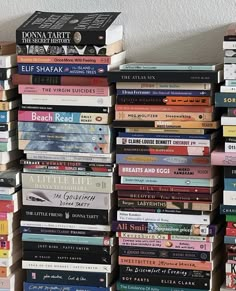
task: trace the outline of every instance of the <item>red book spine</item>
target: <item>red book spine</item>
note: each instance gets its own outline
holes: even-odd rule
[[[5,213],[13,212],[14,210],[14,201],[10,200],[12,201],[7,200],[9,201],[0,201],[0,212],[7,212]]]

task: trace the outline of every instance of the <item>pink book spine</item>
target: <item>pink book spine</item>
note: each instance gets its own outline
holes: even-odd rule
[[[3,289],[9,289],[10,291],[11,288],[10,279],[4,278],[0,278],[0,288]]]
[[[106,87],[84,86],[64,86],[56,85],[58,86],[44,85],[19,85],[18,88],[18,92],[21,94],[26,94],[47,95],[60,95],[81,96],[109,96],[110,94],[110,87],[106,86]]]
[[[18,121],[38,122],[53,122],[54,120],[54,113],[52,112],[36,111],[38,112],[30,111],[18,111]]]
[[[8,214],[9,213],[6,213],[0,212],[0,220],[8,220],[9,219]]]
[[[211,163],[212,165],[229,166],[236,166],[236,153],[227,153],[220,151],[213,151],[211,154]]]
[[[211,243],[201,242],[181,241],[165,240],[159,240],[151,239],[147,240],[143,239],[133,239],[119,238],[119,245],[125,246],[140,247],[145,247],[170,249],[183,250],[204,251],[208,251],[210,252],[212,250]]]
[[[119,175],[122,176],[130,176],[151,177],[162,177],[185,178],[212,178],[213,174],[213,171],[211,167],[197,167],[189,166],[191,167],[185,166],[156,166],[134,165],[126,165],[122,164],[124,165],[119,165]]]

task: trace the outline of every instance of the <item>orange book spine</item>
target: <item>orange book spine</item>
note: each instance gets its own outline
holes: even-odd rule
[[[8,272],[8,268],[6,267],[0,267],[0,278],[7,277],[9,275]]]
[[[119,256],[119,264],[122,265],[140,266],[164,268],[183,269],[192,270],[211,271],[213,267],[211,262],[205,261],[199,261],[183,260],[163,259],[148,258],[130,257]]]
[[[155,128],[194,128],[214,129],[216,129],[220,127],[220,121],[205,122],[199,121],[155,121]]]

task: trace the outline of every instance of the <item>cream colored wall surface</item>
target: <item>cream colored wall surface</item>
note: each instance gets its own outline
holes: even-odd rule
[[[120,11],[121,13],[116,22],[124,25],[125,35],[125,42],[128,61],[165,62],[214,62],[223,60],[222,47],[223,35],[227,25],[232,22],[236,22],[236,0],[119,0],[0,0],[0,38],[3,40],[15,40],[15,29],[36,10],[59,12],[87,12],[110,11]]]

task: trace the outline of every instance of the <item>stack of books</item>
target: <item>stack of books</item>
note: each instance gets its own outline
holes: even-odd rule
[[[27,269],[27,279],[24,283],[24,290],[46,290],[50,289],[83,290],[97,290],[100,286],[102,290],[113,290],[116,276],[117,257],[117,240],[111,232],[111,222],[116,212],[116,202],[114,188],[116,173],[114,162],[114,136],[111,124],[114,117],[114,86],[108,84],[107,71],[117,67],[125,61],[125,52],[123,52],[123,26],[112,24],[119,13],[83,13],[79,14],[65,13],[36,12],[18,28],[16,34],[18,53],[18,72],[13,81],[19,85],[19,91],[22,95],[22,106],[19,112],[19,147],[26,153],[26,159],[21,161],[24,165],[22,177],[23,197],[22,219],[23,269]]]
[[[216,98],[215,102],[216,106],[225,108],[225,112],[221,118],[221,122],[223,129],[224,143],[221,148],[220,148],[212,154],[212,161],[214,164],[224,166],[224,180],[223,203],[221,206],[221,214],[226,216],[227,225],[224,240],[227,252],[226,263],[226,281],[222,287],[222,290],[232,289],[236,289],[236,269],[235,271],[236,263],[236,184],[236,114],[235,116],[236,108],[236,75],[235,71],[236,63],[236,23],[232,23],[227,29],[225,34],[223,43],[224,55],[224,75],[225,83],[220,88],[220,92],[216,94]]]
[[[113,221],[113,228],[119,238],[119,263],[120,267],[119,290],[159,290],[163,288],[174,288],[179,291],[183,288],[217,290],[222,283],[222,268],[223,224],[219,218],[219,207],[222,197],[222,186],[220,174],[217,167],[212,167],[210,154],[219,140],[220,134],[220,117],[214,106],[215,85],[222,80],[223,64],[149,64],[134,63],[121,65],[119,70],[109,72],[108,78],[109,82],[116,82],[117,90],[117,100],[114,127],[120,128],[116,142],[116,160],[120,182],[116,187],[118,194],[118,204],[117,221]]]
[[[20,100],[16,86],[11,82],[12,74],[16,72],[16,45],[12,42],[1,41],[0,44],[0,290],[4,290],[14,288],[21,288],[23,277],[21,269],[22,247],[21,248],[20,223],[21,193],[21,182],[19,160],[23,153],[18,150],[17,139],[17,109],[20,103]]]

